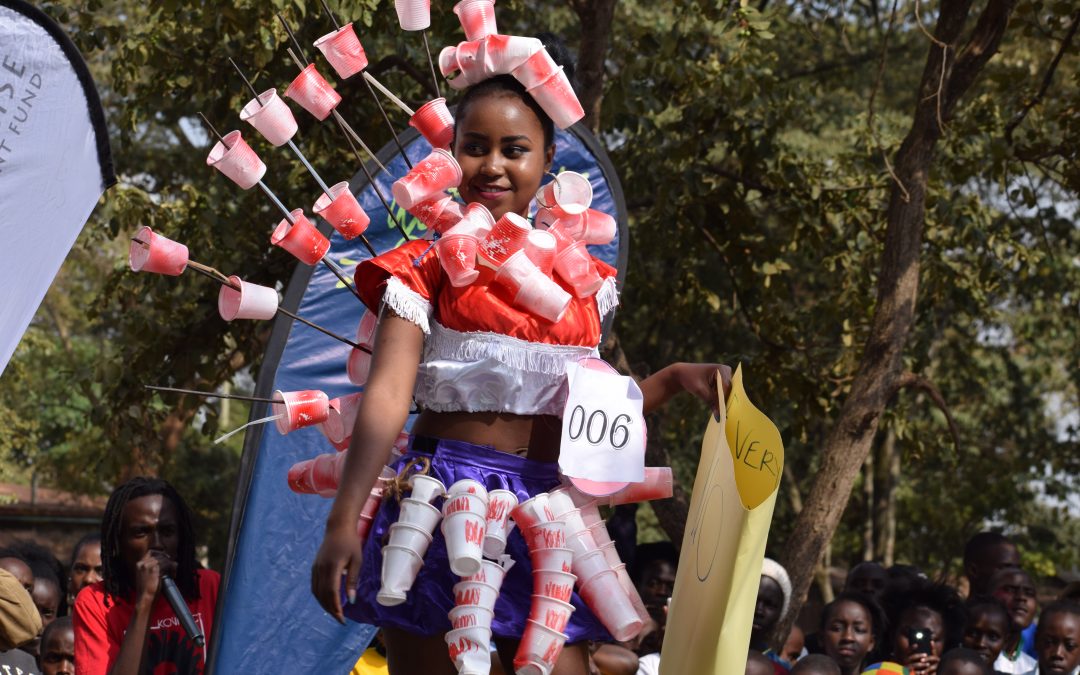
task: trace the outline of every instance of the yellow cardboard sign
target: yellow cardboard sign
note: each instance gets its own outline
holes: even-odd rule
[[[681,554],[660,663],[660,675],[740,675],[744,671],[765,548],[784,459],[781,437],[772,422],[753,406],[745,394],[741,366],[736,371],[727,405],[718,418],[710,416],[702,447]]]

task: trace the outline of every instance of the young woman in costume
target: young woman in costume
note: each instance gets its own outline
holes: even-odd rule
[[[522,500],[559,486],[558,460],[566,365],[597,353],[603,316],[615,306],[614,268],[594,260],[609,289],[595,297],[573,298],[563,318],[555,324],[516,308],[493,282],[494,272],[481,266],[478,280],[461,289],[449,285],[429,241],[412,241],[359,266],[356,280],[367,307],[380,313],[371,369],[341,482],[312,571],[312,591],[322,606],[340,622],[346,617],[383,627],[391,673],[455,673],[443,636],[451,628],[447,613],[455,604],[451,588],[458,579],[448,568],[443,539],[438,530],[406,602],[389,608],[374,600],[380,584],[381,541],[398,514],[397,500],[385,499],[362,551],[355,530],[360,511],[415,400],[423,411],[413,425],[409,451],[392,467],[399,469],[412,458],[429,458],[432,474],[446,485],[471,477],[490,489],[510,489]],[[553,121],[514,78],[500,75],[467,89],[457,108],[453,153],[464,172],[458,192],[465,202],[485,205],[496,220],[510,212],[527,217],[532,199],[553,162],[555,149]],[[495,607],[492,636],[508,672],[529,611],[532,582],[527,546],[517,529],[510,534],[507,550],[516,562],[507,575]],[[646,414],[680,391],[689,391],[718,409],[716,376],[728,382],[731,369],[714,364],[673,364],[640,383]],[[588,641],[611,638],[575,592],[567,642],[554,673],[588,674]],[[343,574],[347,603],[341,598]]]

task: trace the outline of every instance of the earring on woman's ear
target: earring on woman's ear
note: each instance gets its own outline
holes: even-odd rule
[[[545,186],[541,185],[540,189],[536,192],[535,198],[540,207],[546,209],[551,209],[553,205],[546,204],[543,198],[545,190],[544,191]],[[559,180],[558,175],[550,171],[545,171],[544,173],[552,178],[554,183],[558,184]]]

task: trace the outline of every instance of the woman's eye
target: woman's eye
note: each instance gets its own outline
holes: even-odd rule
[[[527,150],[519,146],[510,146],[504,150],[504,155],[511,158],[521,157]]]
[[[465,147],[465,151],[470,155],[475,156],[479,156],[485,153],[485,149],[480,144],[474,143],[468,143]]]

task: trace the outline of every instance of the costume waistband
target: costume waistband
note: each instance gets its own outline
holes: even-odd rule
[[[437,438],[426,436],[410,436],[409,453],[415,454],[435,456],[462,464],[470,465],[499,472],[516,474],[542,481],[558,481],[558,463],[540,461],[496,450],[493,446],[476,444],[465,441]]]

